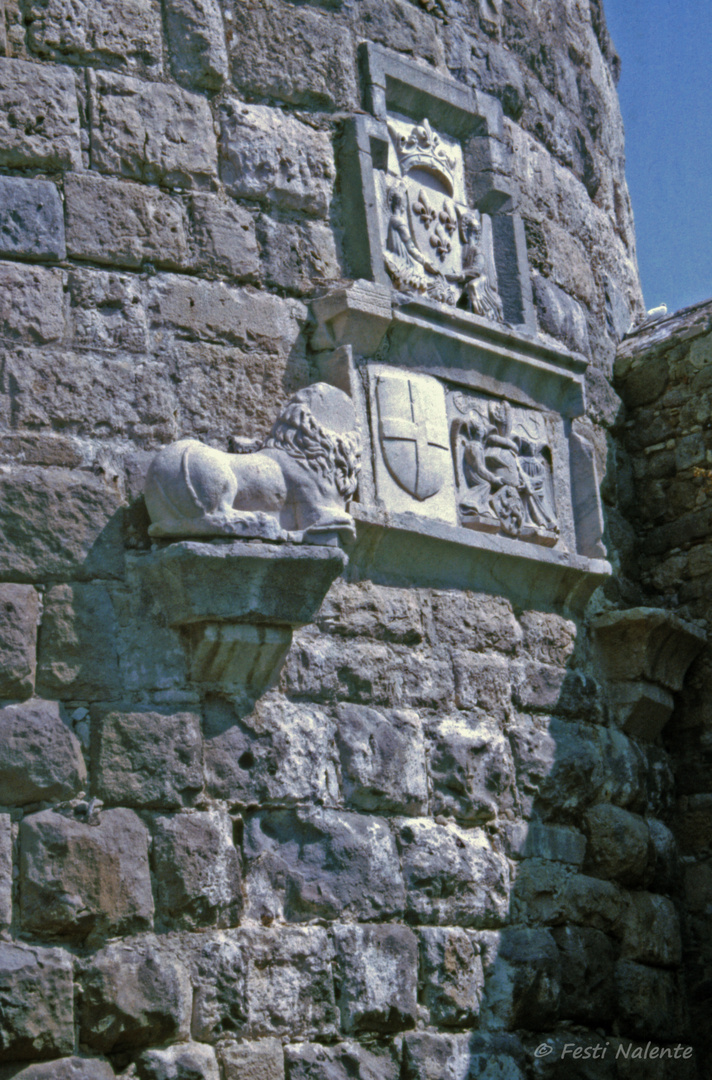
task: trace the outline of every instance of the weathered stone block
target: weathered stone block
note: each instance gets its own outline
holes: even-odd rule
[[[622,924],[622,956],[628,959],[661,966],[673,966],[680,964],[682,953],[679,918],[673,902],[666,897],[647,892],[636,892],[630,894],[628,906]]]
[[[116,809],[102,812],[97,822],[88,822],[50,810],[25,817],[20,826],[20,850],[21,916],[24,929],[40,936],[68,936],[95,939],[101,935],[131,932],[150,927],[153,916],[153,903],[148,858],[148,831],[138,817],[130,810]]]
[[[561,342],[570,349],[584,355],[589,355],[590,345],[585,310],[579,302],[548,279],[535,273],[532,278],[533,290],[540,326],[548,334]]]
[[[352,809],[390,811],[405,814],[424,814],[427,809],[428,794],[422,726],[417,713],[407,710],[392,710],[384,714],[364,706],[344,704],[338,707],[336,736],[341,762],[341,774],[345,801]]]
[[[81,167],[81,157],[78,106],[73,72],[65,67],[49,67],[16,59],[0,58],[0,165],[7,168],[30,168],[51,171]]]
[[[65,198],[67,250],[71,256],[100,263],[138,269],[147,261],[163,267],[179,269],[190,265],[185,209],[181,201],[154,188],[92,175],[71,174],[65,180]]]
[[[459,591],[437,591],[432,594],[432,607],[434,632],[438,641],[477,651],[492,649],[506,653],[512,653],[522,639],[522,632],[515,618],[511,605],[507,600],[486,595]]]
[[[483,822],[491,819],[499,812],[513,806],[514,780],[514,768],[510,745],[497,726],[486,717],[475,713],[471,715],[457,715],[439,720],[429,729],[429,771],[433,790],[432,807],[434,813],[454,817],[466,823]]]
[[[231,804],[250,805],[276,803],[310,802],[333,803],[339,795],[334,746],[334,722],[324,710],[304,703],[292,703],[279,696],[267,696],[261,700],[250,715],[241,720],[225,699],[213,699],[206,707],[205,767],[208,790],[213,797],[229,800]]]
[[[279,222],[262,214],[258,225],[258,234],[262,252],[265,280],[270,284],[307,293],[311,292],[317,284],[339,280],[343,275],[333,229],[330,224],[317,221],[293,222],[289,221]]]
[[[604,1023],[615,1015],[615,988],[613,980],[616,951],[610,939],[600,931],[592,928],[567,926],[557,928],[552,932],[559,950],[561,965],[561,983],[560,1016],[565,1020],[592,1025]]]
[[[46,592],[39,649],[37,682],[39,691],[61,699],[112,699],[120,690],[117,648],[118,628],[110,592],[100,583],[55,586]]]
[[[258,277],[261,263],[254,218],[250,211],[233,201],[212,193],[193,193],[190,203],[192,226],[192,238],[196,265],[213,273],[222,274],[247,280],[254,280]]]
[[[464,930],[455,928],[428,927],[420,929],[420,969],[423,988],[423,1000],[430,1013],[430,1023],[436,1026],[451,1026],[460,1027],[472,1025],[478,1015],[484,984],[484,976],[481,959],[476,951],[470,936]]]
[[[659,820],[652,818],[646,818],[653,851],[653,861],[649,886],[653,891],[662,893],[671,892],[680,880],[681,870],[676,838],[670,829]]]
[[[285,1047],[285,1058],[287,1065],[289,1080],[357,1080],[399,1080],[401,1074],[399,1054],[395,1047],[366,1046],[346,1040],[332,1047],[305,1043]],[[272,1080],[272,1073],[263,1078]],[[261,1075],[254,1080],[263,1080]],[[233,1080],[232,1075],[225,1080]],[[237,1072],[233,1079],[238,1080]]]
[[[146,313],[139,280],[133,275],[91,270],[73,269],[68,276],[70,334],[74,343],[84,348],[99,349],[123,349],[135,352],[146,352],[148,343]]]
[[[576,624],[572,621],[553,614],[529,611],[520,615],[520,623],[523,632],[522,647],[535,661],[564,667],[575,649],[577,630]]]
[[[68,726],[60,719],[58,703],[34,699],[20,705],[10,705],[0,710],[0,805],[20,805],[47,800],[71,798],[86,782],[86,769],[79,742]]]
[[[249,863],[247,878],[248,911],[252,919],[282,917],[294,922],[320,917],[333,919],[345,915],[364,920],[387,918],[402,913],[404,904],[403,880],[393,837],[383,819],[358,814],[306,809],[264,811],[247,817],[245,827],[244,850]]]
[[[558,951],[550,931],[540,928],[529,929],[512,927],[503,931],[488,943],[484,965],[486,984],[482,1005],[485,1026],[494,1029],[516,1030],[525,1026],[530,1030],[544,1031],[553,1026],[558,1018],[560,990],[560,964]]]
[[[110,577],[119,576],[123,568],[123,553],[121,541],[121,507],[124,501],[116,488],[99,476],[77,470],[18,467],[0,476],[0,577],[33,581],[75,576]]]
[[[144,182],[158,182],[167,187],[204,186],[217,172],[217,146],[211,111],[205,97],[163,83],[147,82],[117,73],[99,72],[90,74],[92,113],[91,142],[92,164],[98,171]]]
[[[30,0],[27,6],[28,38],[33,51],[45,56],[66,56],[73,60],[96,62],[106,66],[122,66],[154,68],[160,63],[162,50],[160,9],[150,0],[106,0],[99,5],[85,0]]]
[[[265,199],[279,208],[306,211],[322,217],[327,213],[335,175],[333,150],[327,134],[312,129],[276,109],[260,105],[247,105],[235,99],[228,99],[220,107],[220,153],[221,157],[220,174],[228,192],[238,198]]]
[[[346,1032],[385,1032],[414,1027],[417,1019],[418,945],[417,939],[411,930],[400,926],[336,926],[333,930],[336,952],[336,966],[342,1029]]]
[[[684,1030],[683,1001],[678,978],[671,972],[649,967],[629,960],[620,960],[616,967],[615,977],[617,989],[618,1011],[622,1029],[634,1037],[662,1041],[679,1039]]]
[[[35,679],[37,629],[39,606],[37,591],[30,586],[9,584],[1,584],[0,589],[0,698],[22,700],[32,695]]]
[[[223,1072],[224,1080],[285,1080],[284,1051],[280,1039],[266,1038],[250,1042],[225,1042],[218,1049],[218,1055]]]
[[[519,716],[510,734],[521,804],[527,817],[535,807],[540,814],[555,809],[577,813],[597,798],[605,782],[605,769],[600,749],[593,739],[593,730],[581,725],[549,718],[536,718]]]
[[[452,825],[440,825],[425,819],[402,821],[397,832],[406,889],[406,917],[415,922],[479,927],[497,925],[506,917],[509,901],[509,875],[506,860],[492,850],[482,830],[465,830]]]
[[[545,710],[556,710],[561,701],[566,677],[566,672],[557,666],[530,661],[512,665],[512,695],[515,703],[524,709]]]
[[[101,721],[97,759],[97,790],[104,802],[155,809],[175,809],[192,804],[203,787],[202,744],[199,716],[189,712],[116,712],[106,714]]]
[[[212,1047],[197,1043],[176,1044],[166,1049],[144,1051],[138,1062],[138,1075],[141,1080],[220,1080],[220,1074],[215,1051]]]
[[[587,845],[586,869],[597,876],[615,879],[626,885],[639,884],[645,877],[652,860],[650,834],[646,823],[643,819],[616,806],[601,804],[589,809],[584,818],[588,840]]]
[[[0,928],[4,929],[10,926],[12,919],[13,863],[13,833],[12,820],[10,814],[0,814]]]
[[[190,981],[184,965],[173,956],[159,938],[148,935],[131,940],[109,944],[85,964],[81,978],[83,990],[80,1012],[80,1041],[96,1052],[104,1053],[176,1040],[186,1040],[189,1031],[192,994]]]
[[[39,1064],[31,1065],[17,1073],[13,1073],[13,1080],[60,1080],[115,1080],[115,1074],[108,1062],[95,1058],[68,1057]]]
[[[9,263],[0,263],[0,336],[13,341],[46,343],[60,339],[64,329],[62,272],[58,271]]]
[[[555,924],[571,923],[595,928],[605,932],[620,933],[620,925],[625,909],[625,897],[620,887],[610,882],[580,874],[569,874],[564,867],[552,862],[530,858],[519,868],[512,891],[512,918],[520,922]]]
[[[171,68],[178,82],[196,89],[219,90],[228,75],[228,63],[222,14],[217,0],[167,0],[164,4],[164,14],[170,49]],[[245,22],[246,27],[252,25],[252,18]]]
[[[455,701],[459,709],[468,709],[479,708],[493,718],[503,719],[511,700],[511,691],[508,664],[503,658],[489,655],[482,656],[465,650],[454,653],[453,660],[455,679]]]
[[[71,956],[62,950],[39,948],[17,943],[2,941],[0,945],[0,999],[4,1003],[0,1015],[0,1061],[18,1061],[71,1054],[74,1047],[74,1003],[73,964]]]
[[[467,1080],[472,1075],[470,1069],[472,1065],[468,1035],[445,1035],[432,1033],[418,1032],[409,1034],[405,1037],[403,1056],[403,1075],[406,1080],[433,1080],[437,1077],[446,1077],[450,1080]],[[510,1072],[511,1080],[518,1080],[517,1074]]]
[[[343,638],[364,637],[398,644],[411,645],[419,644],[424,637],[421,598],[414,590],[376,585],[369,581],[351,583],[338,578],[332,586],[314,621],[320,630]]]
[[[242,904],[240,862],[233,841],[233,821],[228,815],[218,810],[200,812],[157,818],[154,827],[153,854],[156,882],[157,913],[164,923],[177,929],[196,929],[206,925],[231,926],[238,921]]]
[[[0,180],[0,254],[41,261],[63,260],[66,256],[63,207],[56,185],[45,180],[2,176]]]
[[[583,834],[572,828],[553,825],[545,825],[538,822],[515,822],[507,831],[508,854],[515,858],[520,857],[537,858],[570,864],[578,868],[583,864],[586,847],[586,839]]]
[[[321,12],[310,7],[285,8],[272,0],[260,0],[251,11],[249,21],[242,17],[240,5],[232,0],[227,6],[229,48],[235,85],[248,96],[274,97],[294,104],[322,108],[358,106],[354,58],[355,46],[348,26],[334,12]],[[302,60],[305,55],[310,59],[306,67]]]

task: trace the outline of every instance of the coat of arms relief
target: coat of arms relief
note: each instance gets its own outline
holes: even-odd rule
[[[489,217],[468,206],[465,200],[462,148],[459,142],[437,133],[425,117],[420,123],[390,115],[387,126],[390,139],[387,170],[376,174],[384,264],[394,287],[407,294],[425,297],[444,304],[462,307],[481,317],[504,323],[503,306],[498,292]]]

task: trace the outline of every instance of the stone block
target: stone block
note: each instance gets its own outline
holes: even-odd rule
[[[241,719],[226,699],[214,698],[207,703],[205,717],[205,763],[207,788],[212,797],[228,800],[231,805],[247,806],[301,802],[334,803],[339,795],[334,745],[334,722],[324,709],[304,703],[293,703],[279,696],[268,695],[260,700],[251,714]]]
[[[90,72],[91,108],[92,112],[91,143],[92,166],[99,171],[139,181],[159,183],[168,187],[204,187],[217,173],[217,146],[211,110],[206,98],[167,84],[144,81],[118,73]]]
[[[420,929],[420,972],[423,1000],[430,1013],[430,1023],[438,1027],[464,1027],[472,1025],[478,1015],[484,986],[484,975],[481,959],[468,933],[458,928],[429,927]]]
[[[9,927],[12,921],[13,863],[13,833],[12,820],[10,814],[0,814],[0,929],[5,929]]]
[[[432,595],[433,632],[436,641],[476,651],[495,650],[511,655],[521,641],[522,633],[510,603],[506,599],[463,591],[434,591]]]
[[[334,1037],[338,1012],[334,1000],[332,965],[333,951],[325,930],[319,927],[300,928],[282,927],[271,929],[255,927],[226,933],[200,946],[193,963],[195,992],[193,1015],[193,1035],[202,1041],[215,1043],[225,1034],[252,1039],[290,1036],[296,1039]]]
[[[80,1042],[99,1053],[116,1052],[126,1049],[134,1050],[151,1044],[185,1040],[189,1033],[192,993],[188,972],[159,937],[147,935],[130,940],[111,942],[85,963],[81,977],[83,990],[80,1009]]]
[[[275,1038],[267,1038],[249,1042],[224,1042],[218,1049],[218,1055],[223,1072],[224,1080],[285,1080],[284,1053],[281,1041]]]
[[[527,611],[520,616],[520,623],[522,630],[522,649],[537,662],[565,666],[574,651],[577,633],[576,623],[555,614]]]
[[[4,472],[0,479],[0,577],[30,581],[42,581],[72,577],[118,577],[123,571],[122,512],[123,499],[117,488],[100,476],[84,471],[55,468],[36,468],[20,466]]]
[[[162,51],[160,10],[152,0],[105,0],[100,5],[86,0],[29,0],[26,9],[29,45],[41,56],[66,57],[73,61],[98,63],[104,66],[156,69],[160,63]]]
[[[42,1059],[71,1054],[74,1048],[74,1003],[73,960],[69,954],[59,949],[40,948],[2,940],[0,944],[0,999],[4,1003],[0,1015],[0,1061],[21,1061],[29,1059]]]
[[[593,736],[594,729],[557,719],[524,717],[519,716],[510,734],[520,800],[527,817],[535,807],[542,815],[561,810],[576,814],[598,797],[605,781],[605,769],[601,752]]]
[[[496,724],[484,715],[475,713],[445,717],[432,724],[428,732],[429,753],[428,758],[429,771],[432,787],[432,813],[453,817],[466,823],[482,823],[514,805],[514,768],[510,745]]]
[[[328,136],[269,106],[247,105],[236,99],[226,99],[220,108],[220,174],[228,193],[237,198],[263,199],[280,209],[300,210],[325,218],[330,204],[335,174],[333,150]]]
[[[375,640],[408,645],[418,645],[423,639],[422,605],[418,594],[415,590],[377,585],[369,581],[351,583],[338,578],[333,584],[314,620],[320,630],[342,638],[365,637]]]
[[[662,822],[653,818],[646,818],[653,851],[653,860],[649,887],[656,892],[665,893],[673,891],[680,880],[681,870],[676,838],[670,829]]]
[[[674,698],[670,692],[649,682],[640,680],[629,682],[613,683],[610,687],[610,701],[615,722],[626,734],[636,738],[651,742],[657,739],[672,713],[674,706]]]
[[[539,323],[543,331],[564,344],[567,348],[587,356],[591,352],[585,310],[581,304],[547,278],[535,273],[532,277],[533,290]]]
[[[508,663],[501,657],[489,655],[479,655],[465,650],[454,653],[453,660],[455,679],[455,701],[458,708],[466,710],[476,708],[480,709],[493,718],[501,720],[505,717],[511,698],[509,671]]]
[[[217,0],[167,0],[164,4],[164,15],[170,51],[171,68],[177,81],[186,86],[200,90],[219,90],[228,75],[228,62],[222,13]],[[252,26],[252,19],[248,19],[245,26]]]
[[[193,803],[203,788],[202,745],[199,715],[189,712],[173,712],[166,710],[141,712],[115,711],[106,714],[101,721],[96,765],[97,769],[96,785],[99,796],[107,803],[150,809],[178,809]]]
[[[219,809],[192,813],[157,818],[154,825],[153,856],[156,890],[157,916],[171,928],[192,930],[205,926],[232,926],[238,921],[242,904],[240,860],[233,841],[233,820]]]
[[[343,276],[332,225],[320,221],[282,222],[263,215],[259,219],[258,234],[261,247],[265,278],[269,284],[285,289],[295,289],[300,292],[310,293],[316,285],[337,280]]]
[[[689,666],[702,649],[706,641],[706,632],[696,624],[684,621],[670,611],[654,608],[639,607],[622,611],[611,612],[598,616],[592,624],[605,673],[609,679],[627,681],[643,677],[671,691],[680,691]]]
[[[142,353],[147,351],[148,343],[146,312],[140,282],[134,275],[92,270],[74,269],[68,273],[69,310],[69,333],[74,344],[83,348],[96,349],[118,349]]]
[[[644,819],[618,807],[608,804],[599,804],[585,814],[584,825],[587,835],[586,870],[596,876],[614,879],[625,885],[637,885],[646,878],[652,857],[650,835],[648,827]]]
[[[558,925],[568,923],[590,927],[618,935],[625,910],[625,897],[620,887],[613,883],[581,874],[569,874],[565,868],[554,862],[530,858],[518,870],[512,890],[512,917],[515,921]]]
[[[615,973],[618,1007],[617,1015],[622,1028],[627,1034],[640,1039],[650,1039],[660,1042],[679,1039],[684,1032],[683,997],[677,976],[672,972],[646,966],[623,958],[618,962]]]
[[[165,1049],[144,1051],[138,1062],[138,1080],[220,1080],[220,1074],[215,1050],[211,1047],[202,1044],[189,1042],[172,1046]]]
[[[115,1073],[111,1066],[108,1062],[95,1058],[68,1057],[57,1060],[31,1065],[17,1073],[12,1073],[13,1080],[115,1080]]]
[[[111,699],[121,691],[117,652],[118,627],[110,592],[101,583],[54,586],[46,592],[39,648],[37,681],[39,693],[61,699]]]
[[[465,830],[453,825],[441,825],[426,819],[414,819],[401,822],[398,829],[398,839],[406,890],[406,918],[417,923],[456,925],[474,927],[497,925],[506,917],[509,905],[509,874],[506,860],[491,848],[484,832],[476,829]]]
[[[360,814],[305,808],[260,812],[246,817],[243,847],[248,864],[247,879],[248,914],[255,919],[283,917],[292,922],[310,920],[316,917],[332,919],[347,916],[362,920],[385,919],[401,914],[404,906],[403,880],[394,840],[385,820]]]
[[[196,192],[191,196],[190,205],[194,258],[197,266],[212,273],[223,274],[246,280],[256,280],[259,275],[261,263],[259,246],[257,242],[255,220],[248,209],[217,194]]]
[[[583,864],[586,848],[586,837],[579,831],[568,827],[553,825],[547,825],[537,822],[523,822],[512,828],[509,839],[511,857],[537,858],[570,864],[578,868]]]
[[[70,174],[65,180],[66,241],[68,253],[74,257],[99,263],[138,269],[145,263],[153,263],[161,267],[180,269],[190,265],[185,208],[180,200],[154,188],[93,175]]]
[[[144,930],[151,926],[154,911],[148,857],[148,831],[138,817],[128,809],[102,811],[95,822],[49,810],[25,817],[20,825],[20,857],[21,917],[24,930],[41,936],[66,936],[94,940],[102,936]]]
[[[353,809],[418,815],[427,812],[428,794],[422,726],[418,714],[410,710],[391,710],[383,713],[361,705],[343,704],[337,707],[336,738],[340,756],[342,785],[346,805]]]
[[[4,176],[0,180],[0,254],[40,261],[63,260],[66,256],[63,206],[56,186],[47,180]]]
[[[451,1080],[467,1080],[472,1075],[471,1070],[472,1063],[468,1036],[463,1034],[448,1035],[426,1032],[408,1033],[404,1040],[403,1061],[403,1077],[407,1080],[434,1080],[441,1077]],[[511,1072],[503,1074],[510,1080],[519,1080],[518,1074]]]
[[[0,710],[0,805],[23,805],[46,800],[66,800],[75,795],[86,783],[86,769],[79,742],[68,726],[62,722],[57,702],[34,699],[19,705],[10,705]]]
[[[359,104],[355,67],[355,45],[348,25],[335,12],[321,12],[311,7],[285,7],[274,0],[260,0],[251,9],[249,21],[244,19],[239,2],[229,1],[226,12],[229,46],[235,85],[248,97],[268,97],[312,108],[350,108]]]
[[[285,1047],[285,1057],[287,1065],[289,1080],[399,1080],[401,1075],[399,1053],[394,1046],[365,1045],[347,1040],[332,1046],[304,1043]],[[272,1074],[265,1075],[264,1080],[272,1080]],[[263,1080],[260,1074],[255,1080]],[[236,1072],[234,1080],[239,1080]],[[225,1080],[233,1080],[231,1075]]]
[[[57,66],[53,67],[32,63],[19,59],[0,58],[0,166],[15,169],[30,168],[51,172],[81,167],[79,119],[74,73],[69,68]]]
[[[336,949],[335,965],[342,1030],[348,1033],[395,1031],[414,1027],[417,1019],[418,943],[416,936],[410,929],[400,926],[355,926],[335,925],[332,930]]]
[[[483,1025],[490,1029],[516,1030],[525,1026],[530,1030],[544,1031],[554,1026],[558,1018],[561,974],[558,950],[550,931],[540,928],[509,927],[488,943],[484,964],[486,987],[482,1003]]]
[[[627,959],[660,966],[674,966],[681,963],[682,951],[679,919],[674,903],[667,897],[647,892],[634,891],[630,894],[628,906],[622,924],[622,936],[621,955]]]
[[[615,987],[613,979],[616,956],[616,950],[611,940],[599,930],[587,927],[557,927],[553,933],[559,951],[561,967],[561,984],[560,1015],[563,1020],[592,1025],[598,1025],[613,1019],[615,1012]]]
[[[10,341],[45,344],[60,339],[64,330],[64,311],[63,275],[60,271],[9,263],[0,263],[0,336]],[[2,188],[0,184],[0,199],[2,196]]]
[[[566,676],[566,672],[557,666],[529,661],[513,664],[511,673],[512,681],[512,694],[514,702],[523,709],[556,711],[562,699]]]
[[[0,698],[24,700],[32,694],[35,680],[37,627],[39,616],[39,604],[37,591],[29,585],[1,584],[0,589]]]

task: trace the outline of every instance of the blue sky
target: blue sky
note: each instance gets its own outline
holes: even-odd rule
[[[622,76],[618,87],[626,132],[627,175],[635,216],[639,266],[647,308],[666,302],[669,312],[712,297],[712,0],[604,0],[609,30],[622,60]]]

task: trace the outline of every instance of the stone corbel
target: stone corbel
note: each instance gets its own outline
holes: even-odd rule
[[[674,705],[673,693],[681,690],[687,670],[704,646],[708,635],[699,625],[685,621],[665,609],[640,607],[623,611],[610,612],[596,618],[591,624],[602,670],[609,684],[609,697],[615,722],[628,734],[646,740],[656,740],[671,715]]]

